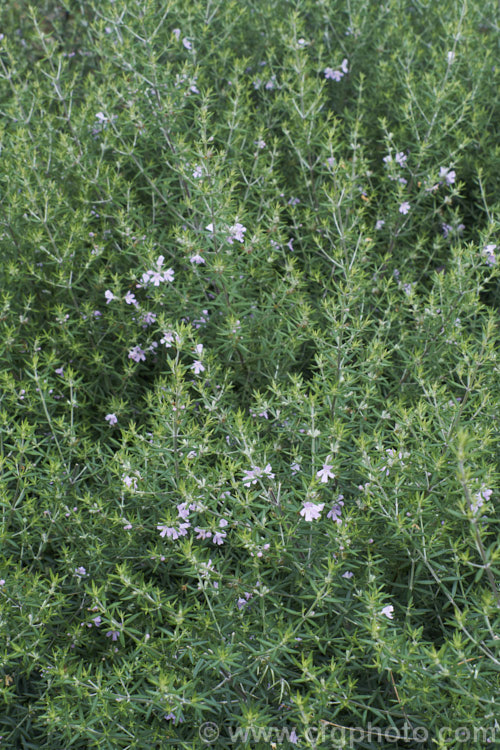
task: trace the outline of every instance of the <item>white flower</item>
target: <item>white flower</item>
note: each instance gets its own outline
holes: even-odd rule
[[[116,425],[115,424],[119,421],[114,413],[109,413],[111,414],[106,415],[105,420],[108,421],[110,426]]]
[[[320,518],[320,514],[324,507],[324,503],[319,504],[315,504],[310,502],[305,502],[301,511],[300,510],[300,515],[304,517],[306,521],[310,522]]]
[[[109,304],[109,302],[117,298],[115,296],[110,290],[106,290],[104,294],[106,299],[107,304]]]
[[[393,614],[394,608],[392,605],[388,605],[381,610],[381,614],[385,615],[388,619],[393,619]]]
[[[406,201],[404,201],[399,207],[399,213],[407,215],[410,210],[410,203]]]

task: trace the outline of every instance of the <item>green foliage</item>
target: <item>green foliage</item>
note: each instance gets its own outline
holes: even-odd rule
[[[154,0],[46,0],[35,5],[15,0],[0,10],[0,249],[1,449],[0,668],[2,747],[19,748],[309,747],[381,747],[368,728],[393,729],[394,747],[481,748],[498,738],[500,563],[498,516],[498,259],[498,9],[495,3],[298,0],[158,2]]]

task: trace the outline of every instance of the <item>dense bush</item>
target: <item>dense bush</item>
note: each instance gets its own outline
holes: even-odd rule
[[[499,669],[498,418],[498,173],[498,7],[493,1],[221,0],[46,0],[33,7],[15,0],[2,7],[0,44],[1,452],[1,744],[9,748],[307,747],[485,748],[499,743]],[[370,727],[394,733],[382,742]]]

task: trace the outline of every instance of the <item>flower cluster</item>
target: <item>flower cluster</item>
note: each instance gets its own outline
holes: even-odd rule
[[[137,363],[143,361],[145,361],[146,357],[145,355],[146,353],[138,344],[130,350],[128,354],[128,358],[131,359]]]
[[[397,164],[402,167],[405,166],[407,159],[407,155],[402,151],[396,153],[394,158],[391,153],[387,154],[383,159],[385,164],[389,164],[394,161]]]
[[[156,268],[145,272],[142,276],[142,285],[146,286],[151,283],[157,288],[162,282],[173,282],[174,278],[174,272],[172,268],[169,268],[163,271],[164,256],[160,255],[157,259],[156,264]]]
[[[253,466],[251,470],[245,470],[244,472],[246,475],[243,480],[243,484],[246,486],[250,486],[252,484],[256,484],[259,479],[265,476],[272,478],[274,478],[276,474],[272,473],[272,466],[268,463],[263,469],[257,466]]]
[[[488,244],[483,248],[482,253],[484,257],[487,265],[491,266],[496,264],[496,260],[495,251],[498,245],[494,244]]]
[[[490,498],[493,493],[491,489],[487,489],[483,483],[479,492],[474,495],[474,502],[470,506],[471,511],[476,514],[484,504],[484,503],[489,501]]]
[[[234,241],[237,241],[241,243],[244,241],[244,235],[247,230],[245,226],[238,222],[229,228],[228,233],[226,240],[229,244],[233,244]],[[215,230],[214,229],[214,225],[212,222],[206,226],[206,230],[210,232],[213,236]]]
[[[326,79],[330,79],[335,81],[339,81],[349,72],[348,67],[348,62],[347,58],[344,58],[341,64],[340,69],[333,69],[330,67],[326,67],[324,70],[324,75]]]

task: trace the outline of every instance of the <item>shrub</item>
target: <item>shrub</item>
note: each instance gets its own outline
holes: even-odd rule
[[[0,44],[1,158],[2,536],[0,593],[2,642],[2,740],[11,748],[276,747],[380,747],[379,731],[396,747],[479,748],[495,738],[498,703],[499,545],[495,512],[498,446],[498,190],[496,6],[458,1],[395,3],[299,1],[158,3],[151,0],[25,3],[18,0],[4,9]]]

